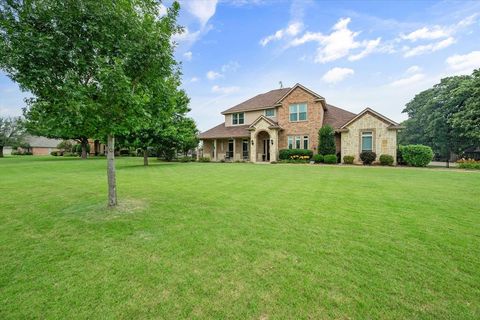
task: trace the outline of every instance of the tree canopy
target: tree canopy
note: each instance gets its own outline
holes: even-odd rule
[[[403,122],[405,129],[399,134],[399,143],[404,144],[422,144],[430,146],[439,157],[447,158],[451,152],[460,153],[466,148],[480,144],[480,70],[475,70],[472,75],[454,76],[445,78],[431,88],[419,93],[408,103],[403,111],[408,114],[409,119]]]

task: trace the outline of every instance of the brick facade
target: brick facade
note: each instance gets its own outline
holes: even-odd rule
[[[289,148],[288,147],[288,136],[303,136],[307,135],[309,138],[309,149],[316,151],[318,144],[318,130],[322,127],[324,112],[321,102],[315,101],[316,97],[301,88],[297,87],[281,102],[282,106],[277,108],[277,117],[279,126],[283,128],[283,130],[279,132],[278,150]],[[305,121],[291,122],[289,118],[289,105],[296,103],[307,103],[307,120]]]

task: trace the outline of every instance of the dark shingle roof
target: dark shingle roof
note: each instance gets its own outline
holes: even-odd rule
[[[222,114],[226,114],[234,112],[254,110],[259,109],[271,107],[280,99],[289,92],[291,88],[284,88],[280,89],[277,89],[258,95],[239,104],[222,112]]]
[[[324,116],[323,125],[327,124],[331,126],[335,129],[339,129],[340,128],[346,123],[352,119],[356,116],[356,114],[329,104],[327,104],[327,109],[324,114]]]
[[[249,125],[233,126],[225,126],[225,123],[222,123],[206,131],[199,134],[199,139],[218,138],[222,138],[245,137],[250,137],[250,132],[248,131]]]

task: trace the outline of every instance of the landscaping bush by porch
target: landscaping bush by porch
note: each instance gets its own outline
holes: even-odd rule
[[[324,156],[320,154],[315,154],[314,156],[313,154],[312,160],[316,163],[320,163],[324,162]]]
[[[362,161],[364,165],[370,165],[375,161],[376,157],[376,153],[371,151],[365,151],[360,154],[360,158]]]
[[[328,154],[324,156],[324,162],[327,164],[336,164],[337,162],[337,156],[334,154]]]
[[[379,157],[380,164],[385,166],[389,166],[393,165],[394,161],[394,159],[391,155],[383,154]]]
[[[408,145],[402,146],[400,148],[403,160],[410,166],[419,167],[424,167],[428,165],[432,160],[434,155],[431,147],[423,145]]]
[[[354,160],[354,156],[351,156],[347,155],[343,157],[343,160],[345,164],[353,164]]]

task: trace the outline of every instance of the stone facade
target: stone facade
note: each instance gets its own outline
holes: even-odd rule
[[[397,131],[388,128],[391,124],[369,112],[368,112],[345,127],[349,130],[341,133],[341,157],[348,155],[355,158],[354,162],[358,164],[362,163],[359,156],[362,151],[361,148],[361,133],[367,131],[373,132],[373,150],[377,155],[377,162],[380,155],[385,154],[393,156],[396,165],[397,139]]]
[[[288,136],[309,136],[309,148],[315,152],[318,145],[318,130],[322,127],[324,112],[321,102],[315,101],[316,97],[299,87],[297,87],[282,101],[277,113],[278,125],[284,129],[279,133],[278,148],[279,150],[288,148]],[[296,103],[307,103],[307,120],[303,121],[291,122],[289,118],[289,105]]]

